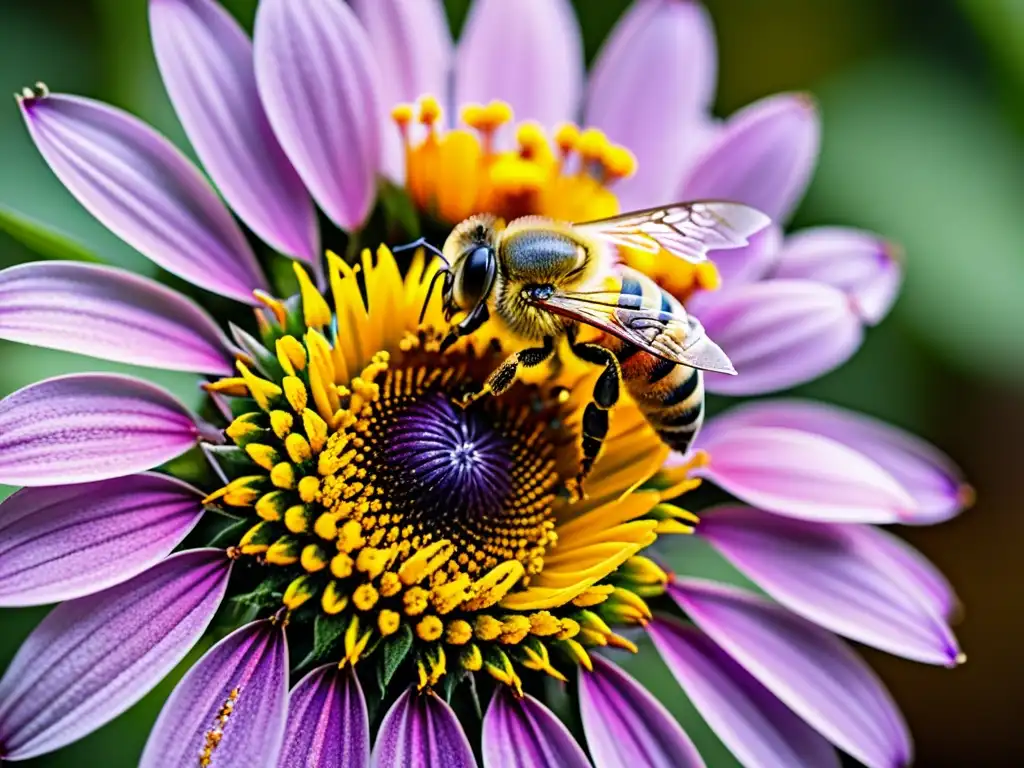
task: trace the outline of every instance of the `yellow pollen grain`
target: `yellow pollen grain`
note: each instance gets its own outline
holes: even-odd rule
[[[608,140],[604,133],[598,129],[594,128],[586,128],[579,136],[576,147],[580,157],[587,161],[600,160],[605,154],[609,146]]]
[[[320,482],[319,478],[312,476],[308,476],[301,479],[298,484],[298,493],[303,502],[307,503],[311,503],[315,501],[320,488]]]
[[[271,427],[275,435],[280,439],[284,439],[290,432],[294,423],[294,417],[285,411],[279,410],[270,411],[270,417]]]
[[[304,570],[311,573],[315,573],[320,571],[327,567],[328,563],[328,559],[326,551],[319,544],[309,544],[303,548],[300,558],[300,564]]]
[[[330,581],[327,586],[321,598],[321,606],[325,613],[331,615],[335,615],[341,612],[347,607],[349,600],[348,595],[344,593],[339,585],[337,581]]]
[[[372,609],[379,599],[379,593],[376,588],[369,584],[362,584],[353,591],[352,596],[352,601],[354,605],[358,610],[365,611]]]
[[[436,97],[429,95],[425,95],[420,97],[418,101],[419,113],[419,121],[426,126],[432,126],[440,119],[442,111],[440,104]]]
[[[525,638],[530,631],[531,627],[529,619],[525,616],[517,614],[511,616],[502,622],[502,627],[499,642],[506,644],[518,644]]]
[[[485,641],[492,641],[498,638],[502,630],[502,622],[492,616],[484,614],[476,617],[474,625],[474,635],[478,640]]]
[[[544,611],[534,613],[529,616],[531,634],[539,636],[549,636],[557,634],[561,629],[561,625],[558,619],[549,612]]]
[[[339,553],[331,559],[330,566],[331,573],[337,578],[342,579],[349,577],[353,573],[354,565],[353,559],[347,553]]]
[[[400,103],[392,108],[390,115],[393,121],[404,131],[414,118],[414,108],[412,104],[406,103]]]
[[[602,158],[602,162],[606,172],[612,179],[632,176],[637,170],[637,159],[631,151],[620,145],[610,145],[606,150]]]
[[[297,262],[293,262],[293,268],[299,283],[304,315],[304,321],[307,327],[313,328],[328,325],[331,320],[331,311],[326,301],[313,283],[305,269]]]
[[[399,593],[402,588],[402,584],[397,574],[393,572],[387,572],[381,575],[379,586],[382,596],[387,597],[391,597]]]
[[[279,488],[287,490],[294,488],[296,480],[295,469],[291,464],[283,462],[273,467],[270,473],[270,478],[273,485]]]
[[[359,522],[354,520],[350,520],[345,522],[339,530],[338,535],[338,549],[345,552],[352,552],[365,544],[362,528]]]
[[[301,379],[293,375],[289,375],[284,378],[282,383],[285,396],[293,411],[300,414],[306,408],[308,401],[308,393],[304,384]]]
[[[580,139],[580,130],[576,125],[569,123],[562,123],[555,130],[554,141],[564,156],[575,149]]]
[[[296,432],[288,435],[285,441],[285,448],[292,462],[299,464],[309,461],[312,457],[312,450],[306,438]]]
[[[416,628],[416,634],[422,641],[431,642],[440,638],[444,630],[443,622],[437,616],[426,616],[417,623]]]
[[[314,524],[314,532],[321,538],[327,540],[334,540],[338,534],[337,524],[338,516],[331,513],[324,513],[317,518]]]
[[[403,594],[403,604],[406,615],[415,616],[423,613],[428,606],[429,596],[429,592],[421,587],[412,587]]]
[[[285,526],[293,533],[306,533],[311,529],[315,513],[311,508],[305,505],[293,505],[286,510],[284,517]]]
[[[472,639],[473,633],[473,627],[466,621],[459,618],[448,623],[445,633],[445,638],[446,642],[452,645],[463,645],[467,643]]]
[[[388,609],[382,609],[378,615],[378,628],[382,636],[388,636],[395,633],[399,628],[401,624],[401,615],[395,611]]]

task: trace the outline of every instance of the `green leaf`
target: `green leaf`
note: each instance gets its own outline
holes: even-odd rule
[[[411,627],[407,624],[402,624],[399,630],[382,644],[382,654],[378,666],[378,681],[382,695],[386,690],[392,677],[408,655],[413,643],[413,635]]]
[[[386,230],[390,232],[397,227],[406,233],[410,240],[414,240],[420,236],[421,230],[419,216],[413,201],[405,190],[389,182],[381,181],[379,188],[379,200],[384,212]]]
[[[49,228],[42,223],[32,219],[6,206],[0,205],[0,229],[17,241],[37,254],[47,259],[68,260],[91,263],[103,263],[103,260],[96,256],[64,234]]]
[[[204,445],[206,453],[211,459],[216,461],[220,469],[229,480],[236,479],[243,476],[252,475],[257,468],[256,465],[242,448],[232,445]]]
[[[313,648],[297,667],[303,670],[326,657],[337,647],[349,624],[350,617],[341,614],[333,615],[317,614],[314,624],[314,635]]]
[[[209,544],[208,546],[218,548],[226,548],[232,546],[237,545],[243,534],[255,524],[251,519],[237,519],[239,520],[229,521],[227,525],[219,531]]]

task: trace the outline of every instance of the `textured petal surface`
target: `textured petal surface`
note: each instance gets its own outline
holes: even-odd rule
[[[216,644],[181,680],[165,704],[147,742],[139,768],[194,765],[208,743],[208,735],[217,730],[222,734],[212,751],[214,765],[272,768],[277,765],[283,737],[287,707],[288,653],[283,628],[266,620],[243,626]],[[219,717],[228,701],[232,701],[230,715],[223,722]]]
[[[781,94],[758,101],[732,116],[716,139],[706,148],[691,170],[682,186],[679,199],[719,199],[745,203],[761,210],[779,224],[788,220],[807,187],[817,158],[820,139],[820,121],[815,105],[807,96],[800,94]]]
[[[164,558],[179,544],[202,515],[202,493],[180,481],[163,475],[144,474],[81,485],[22,489],[0,503],[0,606],[38,605],[63,601],[91,594],[132,578]]]
[[[882,534],[867,526],[828,524],[786,518],[750,508],[731,506],[703,514],[699,532],[755,583],[782,605],[823,627],[854,640],[914,660],[932,664],[955,665],[960,652],[952,632],[932,603],[919,599],[917,585],[886,557],[879,557],[872,540]]]
[[[894,303],[902,280],[902,269],[895,256],[896,251],[893,246],[874,234],[854,229],[835,227],[820,227],[801,231],[787,239],[773,271],[775,277],[814,280],[835,286],[849,296],[866,323],[874,325],[883,319]]]
[[[792,429],[823,436],[843,444],[872,459],[887,470],[917,502],[916,513],[900,521],[911,524],[929,524],[941,522],[959,513],[973,500],[974,492],[965,482],[962,472],[949,457],[925,441],[905,431],[880,421],[842,408],[806,400],[774,400],[749,404],[729,411],[716,421],[724,427],[727,423],[735,427],[766,427]]]
[[[259,90],[272,127],[290,160],[319,205],[341,229],[358,229],[370,211],[375,195],[375,180],[381,164],[381,130],[385,122],[379,91],[379,77],[367,37],[351,9],[342,0],[263,0],[258,7],[255,28],[255,70]]]
[[[201,287],[244,302],[255,303],[251,291],[268,287],[264,276],[239,226],[200,173],[171,143],[131,115],[95,101],[67,95],[54,95],[40,99],[24,99],[20,106],[33,141],[55,173],[85,208],[114,233],[160,266]]]
[[[24,759],[48,752],[81,738],[120,714],[147,693],[180,661],[204,632],[222,599],[230,571],[230,562],[222,550],[195,550],[177,554],[131,580],[94,595],[67,602],[54,609],[25,641],[0,683],[0,740],[8,759]]]
[[[725,652],[696,628],[669,618],[658,617],[647,627],[656,648],[687,695],[717,735],[746,768],[826,768],[839,766],[838,756],[825,739],[799,718]]]
[[[759,427],[740,427],[712,420],[698,437],[696,446],[708,452],[711,462],[699,471],[714,483],[744,501],[776,514],[825,522],[894,523],[910,516],[915,508],[914,501],[892,476],[876,463],[841,444],[823,437],[793,430]]]
[[[534,120],[549,128],[562,121],[575,120],[581,99],[584,70],[582,42],[577,21],[569,0],[520,0],[512,4],[502,0],[477,0],[472,6],[457,49],[455,68],[455,104],[484,103],[499,99],[511,104],[517,121]]]
[[[703,767],[704,763],[690,739],[663,705],[631,677],[612,663],[596,655],[592,657],[594,667],[593,672],[579,671],[580,710],[588,745],[597,768],[631,768],[640,765],[656,768],[674,768]]]
[[[380,84],[381,102],[386,110],[400,103],[411,103],[424,94],[434,95],[443,103],[447,103],[453,56],[453,42],[442,0],[352,0],[352,5],[367,34],[381,73]],[[400,133],[395,125],[385,122],[383,147],[385,174],[397,181],[404,180],[405,155]]]
[[[370,737],[367,708],[359,681],[351,665],[342,671],[333,663],[314,670],[301,680],[292,691],[289,699],[288,716],[284,745],[279,768],[363,768],[369,765],[370,749]]]
[[[169,96],[195,150],[215,183],[242,220],[262,239],[281,252],[314,263],[319,257],[319,242],[315,210],[302,183],[281,148],[266,117],[256,86],[251,41],[233,17],[214,0],[150,0],[150,24],[156,57]]]
[[[29,486],[60,485],[116,478],[152,468],[183,453],[198,442],[198,429],[186,408],[162,389],[132,377],[107,374],[79,374],[49,379],[23,388],[0,401],[0,483]]]
[[[623,210],[635,210],[671,201],[694,153],[708,116],[715,89],[717,66],[715,39],[709,15],[701,4],[674,0],[649,0],[631,5],[617,24],[596,59],[589,78],[584,124],[600,128],[614,141],[624,145],[638,157],[637,175],[616,183],[615,192]]]
[[[482,749],[485,768],[589,768],[590,764],[582,750],[563,723],[540,702],[530,695],[517,699],[506,686],[500,686],[492,699],[483,722]]]
[[[232,358],[225,338],[212,319],[191,300],[153,281],[118,269],[81,263],[49,261],[19,265],[0,272],[0,338],[131,364],[219,375],[230,375],[233,369]]]
[[[468,740],[454,712],[449,705],[432,692],[420,694],[411,688],[401,695],[385,716],[378,730],[371,761],[374,768],[419,768],[423,766],[442,766],[446,768],[476,768],[476,762]]]
[[[819,377],[847,361],[859,347],[863,338],[862,323],[845,294],[833,287],[805,280],[769,280],[702,294],[688,306],[701,320],[709,336],[727,353],[738,373],[735,377],[717,373],[705,374],[705,387],[713,393],[735,396],[762,394],[796,386]]]
[[[742,590],[711,582],[687,579],[670,583],[669,594],[686,613],[713,640],[783,702],[831,742],[871,768],[889,768],[910,764],[912,748],[905,722],[888,692],[867,665],[840,640],[808,621],[764,599]]]

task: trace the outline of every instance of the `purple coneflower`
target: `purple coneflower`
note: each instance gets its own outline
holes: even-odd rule
[[[958,606],[950,585],[923,557],[872,524],[939,522],[960,512],[970,492],[945,455],[893,427],[818,403],[771,400],[733,408],[707,425],[690,456],[669,456],[629,399],[620,404],[583,500],[571,502],[564,489],[577,470],[581,412],[595,372],[569,364],[464,410],[455,402],[480,386],[511,341],[487,326],[442,353],[443,320],[436,300],[418,317],[436,266],[418,253],[403,269],[385,247],[349,262],[329,252],[323,263],[315,204],[342,230],[359,230],[372,206],[379,171],[404,180],[423,213],[449,222],[480,207],[581,218],[681,197],[716,196],[756,204],[784,222],[806,184],[816,152],[816,116],[803,97],[774,97],[717,126],[707,115],[714,74],[713,40],[704,11],[692,1],[647,0],[628,12],[599,58],[584,100],[579,37],[569,5],[556,0],[480,0],[454,53],[439,2],[366,1],[262,0],[253,43],[213,0],[150,0],[154,42],[169,92],[199,158],[238,218],[274,253],[294,259],[295,295],[277,296],[248,237],[199,171],[163,138],[128,114],[86,99],[29,89],[18,98],[34,142],[65,185],[101,222],[156,263],[198,287],[255,308],[249,315],[199,291],[200,303],[148,279],[111,268],[67,262],[32,263],[0,272],[0,338],[201,375],[210,403],[201,418],[159,388],[138,379],[104,374],[65,376],[29,386],[0,401],[0,482],[23,487],[0,506],[0,605],[60,603],[26,641],[0,683],[0,759],[22,760],[60,748],[103,725],[151,690],[201,638],[230,594],[234,621],[174,689],[145,745],[144,766],[603,766],[704,764],[679,722],[603,650],[634,651],[645,632],[704,719],[745,766],[837,765],[837,748],[869,766],[907,765],[913,752],[905,723],[882,683],[837,635],[926,663],[953,666],[961,656],[948,622]],[[778,229],[700,269],[634,261],[681,295],[737,363],[739,377],[709,384],[723,394],[763,393],[807,380],[842,362],[889,307],[900,277],[886,247],[868,234],[828,229],[781,239]],[[701,513],[698,532],[762,592],[666,573],[647,550],[697,527],[689,493],[707,480],[736,500]],[[176,550],[204,517],[231,521],[207,547]],[[199,448],[215,471],[182,480],[178,458]],[[393,111],[405,136],[386,133],[388,108],[425,92],[439,95]],[[557,718],[544,702],[561,685],[573,704]],[[559,125],[582,104],[590,130]],[[457,103],[470,130],[442,127]],[[513,113],[537,121],[506,130]],[[454,60],[454,96],[445,90]]]

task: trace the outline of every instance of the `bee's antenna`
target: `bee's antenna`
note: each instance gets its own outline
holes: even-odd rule
[[[445,277],[445,284],[450,279],[451,273],[448,268],[443,268],[436,271],[431,280],[424,301],[419,318],[419,323],[422,324],[436,284],[441,275]]]
[[[423,247],[438,257],[444,263],[446,268],[450,268],[450,264],[444,256],[441,250],[427,241],[425,237],[421,237],[415,241],[402,245],[391,248],[392,253],[397,253],[419,247]]]

